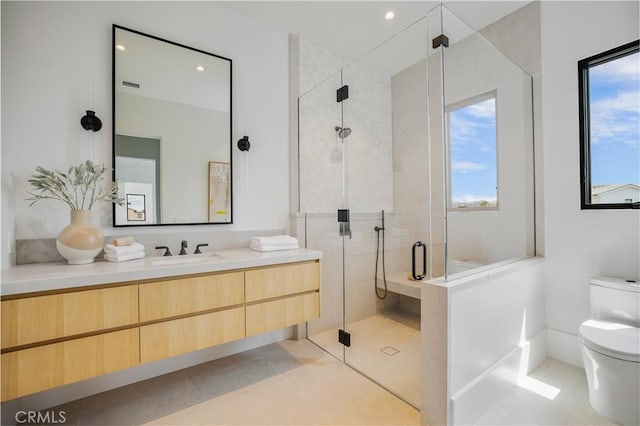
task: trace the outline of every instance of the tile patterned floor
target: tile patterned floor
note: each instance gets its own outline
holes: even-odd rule
[[[347,330],[351,333],[351,346],[345,350],[345,359],[348,364],[407,401],[415,407],[420,407],[421,393],[420,378],[421,374],[420,329],[420,316],[404,311],[391,311],[348,324]],[[337,328],[311,336],[310,339],[333,354],[341,353],[342,347],[337,341]],[[384,350],[388,347],[394,348]]]
[[[419,412],[329,355],[310,342],[288,340],[99,394],[53,408],[66,411],[68,420],[66,424],[87,425],[143,424],[164,425],[289,425],[325,424],[336,425],[418,425],[421,419]]]
[[[534,386],[516,386],[509,392],[490,410],[476,423],[480,425],[601,425],[610,426],[616,424],[595,412],[588,403],[588,388],[584,369],[550,358],[548,358],[528,375]],[[531,388],[538,390],[532,391]]]
[[[420,425],[420,413],[308,341],[288,340],[92,396],[53,408],[66,411],[67,424],[82,425],[285,425]],[[586,380],[583,369],[549,358],[529,375],[532,380],[542,383],[544,388],[558,394],[549,399],[523,387],[515,387],[478,421],[477,425],[598,425],[611,426],[615,424],[596,413],[588,404]]]

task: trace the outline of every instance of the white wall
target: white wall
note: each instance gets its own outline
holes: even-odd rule
[[[580,210],[577,61],[603,51],[639,38],[639,2],[598,2],[582,1],[578,2],[541,2],[543,121],[545,193],[546,253],[545,277],[546,289],[546,311],[549,355],[581,366],[577,332],[578,327],[589,315],[588,278],[599,274],[639,279],[639,248],[640,222],[637,210]]]
[[[504,392],[516,383],[519,375],[531,371],[546,357],[544,337],[544,289],[540,282],[541,259],[534,258],[491,272],[486,276],[479,276],[469,282],[450,289],[449,298],[449,384],[450,388],[449,395],[452,405],[453,424],[470,424],[475,422],[485,411],[496,403]]]
[[[183,228],[185,232],[278,228],[288,228],[288,59],[287,34],[236,14],[213,2],[2,2],[2,239],[25,238],[51,238],[68,222],[68,209],[59,202],[41,202],[30,208],[24,199],[29,188],[27,180],[38,164],[46,168],[65,169],[90,157],[92,140],[96,161],[111,165],[111,25],[115,23],[228,57],[233,60],[234,225]],[[103,130],[94,134],[81,128],[79,122],[86,109],[94,109],[103,122]],[[94,219],[108,235],[111,230],[111,207],[106,205],[94,212]],[[234,144],[243,135],[249,135],[252,143],[251,150],[243,159]],[[2,267],[11,263],[6,247],[2,247]],[[151,231],[136,229],[140,234]]]
[[[546,356],[544,325],[544,290],[540,279],[543,263],[542,258],[532,258],[506,265],[446,283],[439,280],[430,281],[422,287],[422,302],[423,362],[422,381],[423,385],[422,424],[473,424],[511,388],[517,383],[519,377],[535,368]]]

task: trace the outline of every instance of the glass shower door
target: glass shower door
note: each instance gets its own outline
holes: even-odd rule
[[[342,71],[343,83],[349,87],[349,98],[342,102],[344,127],[352,130],[344,142],[344,197],[350,213],[351,237],[345,239],[344,293],[345,328],[352,338],[345,350],[346,363],[416,407],[420,406],[420,283],[407,280],[411,265],[412,247],[417,241],[428,242],[428,183],[426,73],[426,21],[422,19],[360,58],[346,66]],[[419,271],[424,268],[420,260]]]
[[[342,106],[336,100],[336,90],[342,86],[342,75],[340,71],[298,98],[299,118],[299,143],[298,147],[299,165],[299,211],[303,218],[302,233],[305,237],[305,247],[322,251],[321,295],[320,318],[307,323],[307,335],[309,339],[339,359],[344,361],[344,346],[338,342],[338,330],[344,329],[344,237],[340,235],[337,219],[337,210],[344,207],[344,154],[342,124]]]

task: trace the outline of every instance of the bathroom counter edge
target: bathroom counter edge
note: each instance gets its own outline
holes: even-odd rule
[[[322,252],[317,250],[301,249],[266,252],[258,252],[245,248],[216,250],[212,252],[220,255],[222,259],[206,263],[158,266],[152,264],[153,257],[118,263],[99,261],[85,265],[69,265],[60,262],[13,266],[1,271],[0,295],[4,296],[107,284],[204,273],[216,272],[307,261],[322,259]]]

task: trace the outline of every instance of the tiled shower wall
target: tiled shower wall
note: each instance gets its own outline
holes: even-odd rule
[[[409,271],[412,245],[416,240],[428,241],[428,179],[426,135],[426,76],[419,74],[425,69],[417,67],[393,76],[377,71],[360,61],[346,65],[340,74],[339,68],[343,61],[326,50],[300,39],[298,45],[300,98],[298,103],[299,115],[300,212],[297,221],[298,236],[305,235],[307,247],[323,250],[323,259],[321,319],[308,324],[310,334],[342,325],[343,304],[347,323],[363,319],[400,303],[403,298],[391,293],[382,303],[375,297],[376,225],[380,225],[380,210],[386,210],[385,256],[387,272]],[[336,210],[343,206],[343,172],[345,205],[351,210],[351,237],[344,240],[345,265],[343,270],[343,248],[336,221]],[[336,102],[336,89],[343,84],[349,84],[349,99],[341,105]],[[352,132],[344,141],[337,137],[335,126],[351,128]],[[416,78],[425,91],[415,90]],[[343,273],[347,285],[342,288]],[[377,276],[382,274],[381,262]]]

